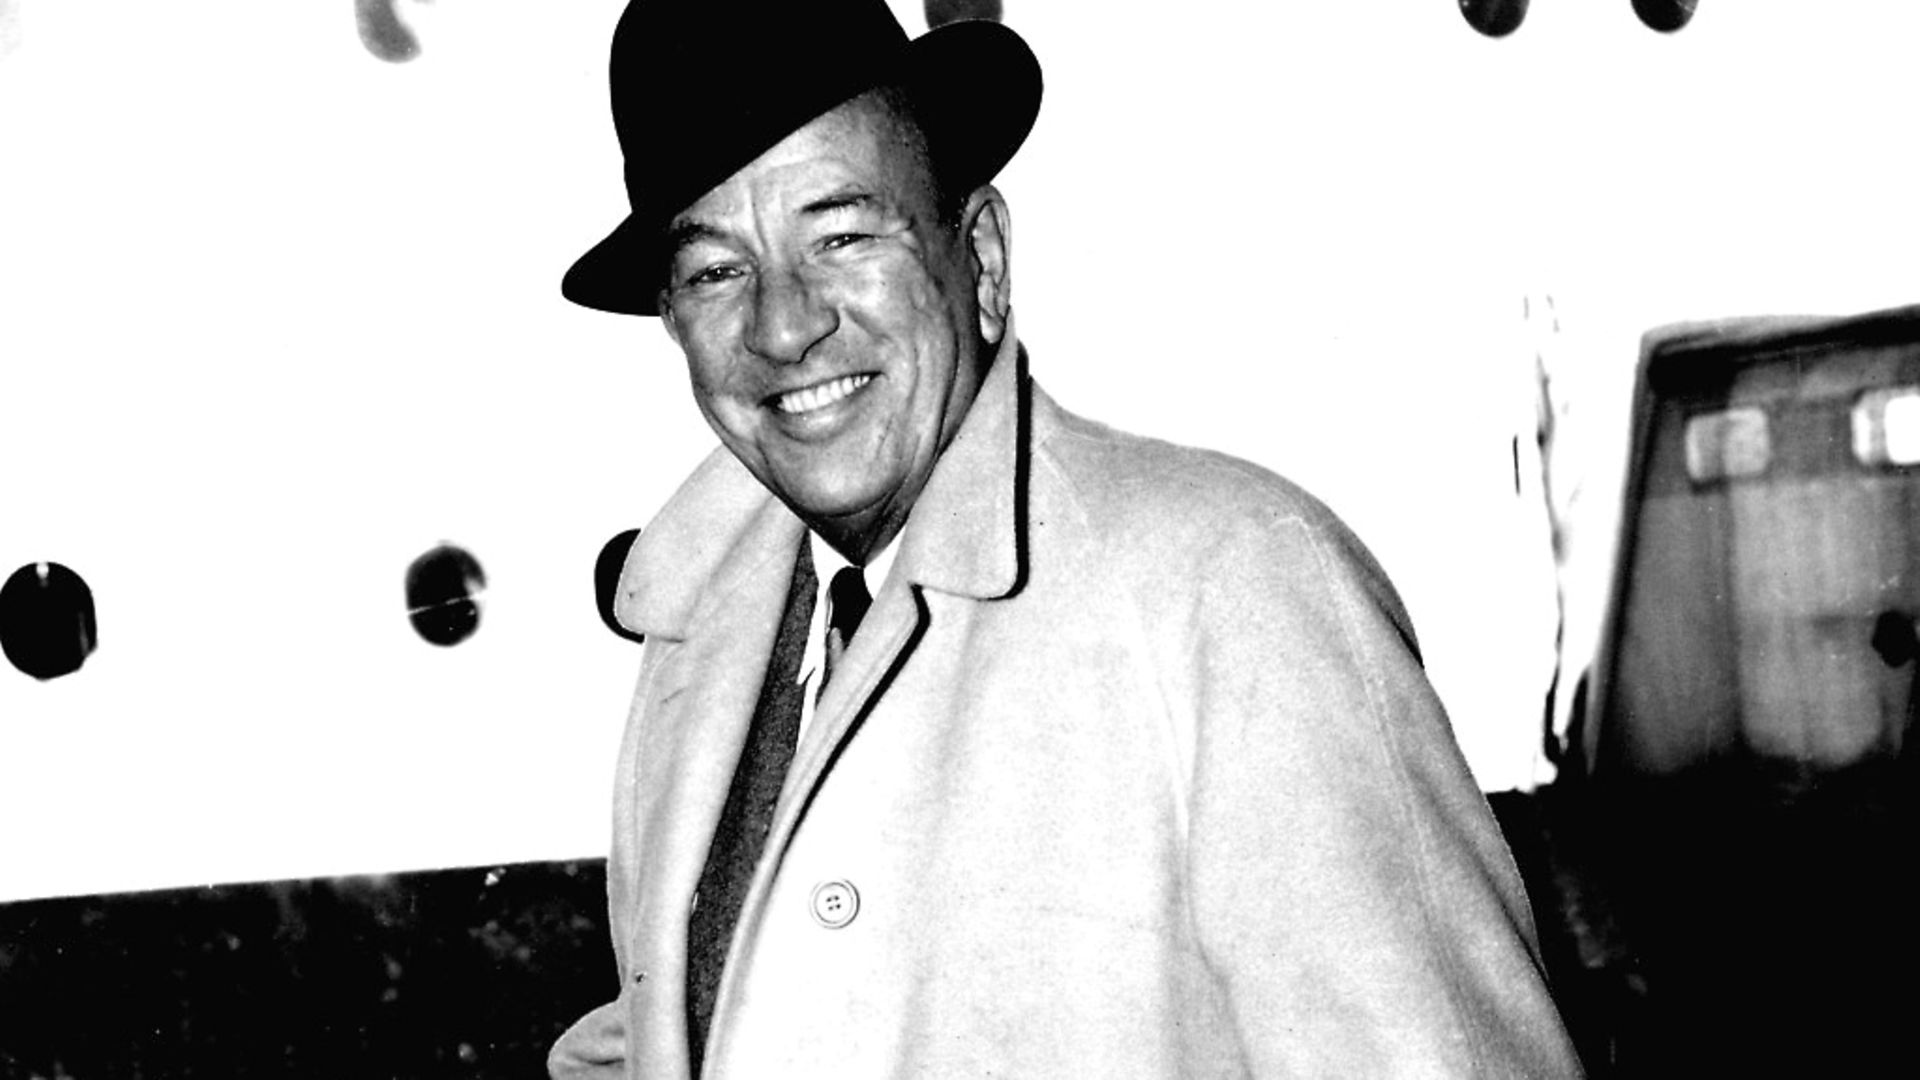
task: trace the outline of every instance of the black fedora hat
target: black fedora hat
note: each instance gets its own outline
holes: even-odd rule
[[[1018,149],[1036,118],[1042,89],[1038,62],[1020,36],[994,21],[961,21],[942,26],[910,41],[884,0],[633,0],[614,32],[610,65],[611,107],[623,156],[631,214],[573,264],[562,282],[562,295],[583,306],[616,313],[655,315],[657,286],[665,269],[664,232],[673,217],[754,159],[819,116],[874,87],[896,86],[907,94],[946,184],[965,191],[990,180]]]

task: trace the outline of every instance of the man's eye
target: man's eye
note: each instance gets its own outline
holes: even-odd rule
[[[870,238],[867,234],[851,233],[843,233],[830,236],[822,243],[823,249],[831,251],[847,247]]]
[[[718,264],[699,269],[686,278],[686,285],[690,287],[713,285],[736,278],[740,275],[740,268],[729,264]]]

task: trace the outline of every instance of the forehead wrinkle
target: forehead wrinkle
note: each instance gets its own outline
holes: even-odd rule
[[[668,230],[673,254],[702,239],[724,244],[744,243],[769,252],[783,218],[815,218],[847,208],[868,208],[894,215],[904,210],[887,192],[888,177],[899,168],[889,155],[897,145],[912,151],[911,140],[904,139],[905,122],[881,101],[870,96],[858,98],[827,113],[773,147],[696,203]]]

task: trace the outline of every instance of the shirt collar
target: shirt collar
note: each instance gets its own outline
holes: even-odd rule
[[[808,685],[814,673],[824,666],[826,633],[830,614],[830,583],[841,569],[851,566],[851,562],[817,534],[809,530],[808,535],[816,577],[816,594],[805,651],[796,681]],[[881,551],[877,552],[861,569],[869,596],[877,596],[886,582],[900,546],[898,533]],[[808,705],[813,700],[809,694]]]
[[[838,571],[853,564],[818,534],[809,530],[808,537],[811,547],[817,582],[818,596],[823,598],[816,611],[823,610],[829,584]],[[862,574],[869,596],[877,596],[887,578],[900,548],[900,532],[896,534],[884,548],[874,554],[862,568]]]

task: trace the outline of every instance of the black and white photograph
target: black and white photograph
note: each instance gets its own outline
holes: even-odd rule
[[[1920,685],[1920,148],[1911,73],[1920,9],[1898,0],[1376,0],[1373,4],[1020,0],[183,0],[0,0],[0,1080],[159,1078],[1088,1078],[1903,1076],[1914,1072],[1916,751],[1906,750]]]

